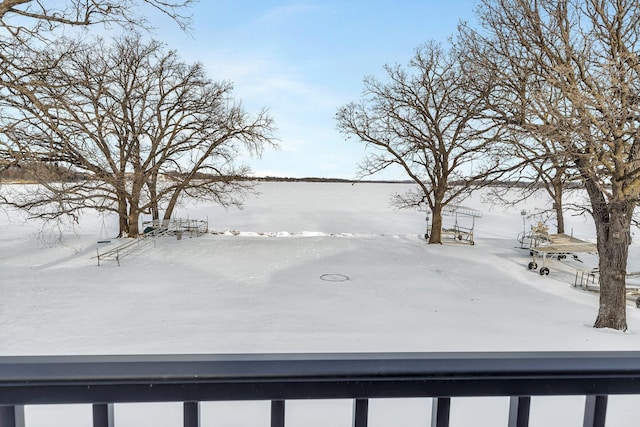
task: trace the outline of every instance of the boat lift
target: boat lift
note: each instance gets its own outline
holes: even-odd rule
[[[467,243],[471,245],[475,245],[474,238],[475,218],[482,218],[482,211],[462,206],[453,205],[443,207],[442,211],[443,221],[443,226],[441,231],[442,239],[457,242]],[[427,223],[425,239],[429,239],[429,234],[431,230],[431,224],[430,211],[426,210],[427,214],[426,219]],[[448,226],[444,224],[444,217],[453,217],[453,223]],[[461,220],[465,220],[463,225],[459,224]]]
[[[528,265],[529,270],[538,270],[538,260],[543,259],[539,271],[539,275],[549,275],[550,270],[546,263],[547,259],[565,260],[569,257],[582,263],[577,254],[584,253],[598,256],[597,244],[578,239],[571,235],[561,234],[549,234],[547,225],[540,221],[536,225],[532,225],[529,232],[522,232],[517,236],[522,249],[528,249],[533,259]],[[567,265],[571,271],[575,272],[573,287],[579,287],[587,291],[594,291],[599,292],[600,288],[599,279],[599,271],[598,267],[590,268],[571,267]],[[626,299],[631,301],[640,309],[640,271],[627,272],[625,280]]]
[[[550,271],[546,264],[546,258],[564,259],[571,255],[574,259],[578,259],[577,253],[586,253],[597,254],[597,245],[594,243],[590,243],[565,234],[550,234],[546,242],[538,246],[534,246],[530,248],[530,253],[533,259],[528,265],[528,268],[534,270],[538,268],[537,259],[542,258],[542,264],[539,271],[540,275],[548,275]]]
[[[528,269],[533,270],[538,269],[538,260],[541,259],[542,263],[539,270],[539,275],[549,275],[550,269],[546,264],[547,258],[551,259],[554,258],[560,260],[565,259],[570,256],[579,261],[577,253],[588,253],[597,255],[597,245],[562,233],[558,234],[549,234],[547,225],[539,221],[537,225],[531,226],[531,232],[518,238],[521,244],[521,248],[528,248],[532,257],[532,261],[528,265]]]

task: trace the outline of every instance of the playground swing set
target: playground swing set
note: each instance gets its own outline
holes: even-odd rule
[[[104,212],[101,212],[102,221],[100,234],[97,242],[98,244],[102,244],[111,243],[111,238],[108,237],[108,231],[106,225],[105,217]]]

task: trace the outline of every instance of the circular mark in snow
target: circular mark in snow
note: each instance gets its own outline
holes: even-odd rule
[[[331,273],[333,274],[324,274],[320,276],[320,279],[324,281],[335,282],[343,282],[349,280],[349,277],[345,275],[341,274]]]

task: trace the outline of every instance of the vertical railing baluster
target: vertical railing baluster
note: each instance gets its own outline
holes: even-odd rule
[[[368,399],[355,399],[353,406],[353,420],[352,427],[367,427],[368,423]]]
[[[200,402],[183,402],[183,427],[200,427]]]
[[[114,427],[114,406],[111,402],[107,404],[93,404],[93,427]]]
[[[586,397],[583,427],[604,427],[605,423],[608,397],[607,395],[590,395]]]
[[[0,406],[0,427],[25,427],[24,406],[20,405],[15,406]]]
[[[510,405],[509,414],[508,427],[528,427],[529,423],[530,409],[531,397],[527,396],[510,396]]]
[[[275,400],[271,402],[271,427],[285,427],[285,400]]]
[[[431,427],[449,427],[450,409],[451,399],[447,397],[439,397],[437,398],[433,398],[432,411],[432,418]]]

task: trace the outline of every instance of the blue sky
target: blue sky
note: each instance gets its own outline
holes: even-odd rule
[[[201,0],[193,9],[193,26],[190,35],[182,33],[176,25],[169,22],[159,24],[154,36],[176,50],[185,61],[203,63],[212,79],[233,81],[235,96],[249,112],[256,112],[265,106],[274,118],[281,150],[267,150],[261,159],[248,161],[257,176],[320,177],[355,178],[357,165],[366,155],[365,146],[353,139],[347,140],[336,130],[335,113],[340,106],[360,99],[365,76],[373,75],[383,78],[383,65],[388,64],[407,64],[417,46],[430,40],[446,41],[455,31],[459,20],[473,21],[474,0],[370,1],[350,0],[301,1]],[[400,171],[392,171],[372,177],[383,179],[405,179]]]

